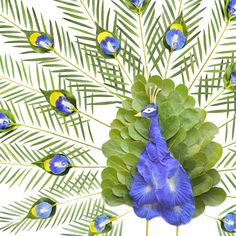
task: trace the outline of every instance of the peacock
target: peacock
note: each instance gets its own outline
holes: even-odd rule
[[[132,181],[129,192],[134,210],[137,216],[149,220],[155,217],[160,216],[170,224],[178,226],[190,222],[193,217],[195,209],[194,198],[190,180],[187,174],[179,162],[175,159],[173,157],[168,149],[166,141],[162,134],[161,128],[158,122],[158,106],[153,102],[156,100],[156,96],[160,90],[156,86],[150,96],[150,99],[152,103],[144,107],[141,112],[135,115],[136,117],[151,118],[151,124],[149,130],[149,140],[141,154],[137,166],[137,172]]]

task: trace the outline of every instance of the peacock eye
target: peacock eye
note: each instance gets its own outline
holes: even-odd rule
[[[143,112],[147,114],[149,114],[156,110],[155,108],[148,108],[143,111]]]

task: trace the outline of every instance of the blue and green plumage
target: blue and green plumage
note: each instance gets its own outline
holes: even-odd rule
[[[230,232],[236,232],[236,215],[233,213],[228,213],[228,214],[224,216],[224,217],[221,221],[221,226],[225,231]]]
[[[66,172],[69,167],[70,169],[71,164],[69,159],[65,156],[60,154],[58,155],[56,155],[49,159],[44,161],[44,167],[46,171],[50,172],[55,175],[60,175]]]
[[[173,24],[170,28],[170,30],[166,32],[165,39],[167,44],[171,49],[173,51],[179,50],[183,48],[185,46],[186,42],[186,36],[184,35],[183,28],[181,25],[182,24]]]
[[[71,103],[63,93],[59,92],[52,92],[49,99],[50,101],[50,105],[56,109],[58,111],[63,113],[67,115],[70,115],[75,112],[78,111],[76,107]]]
[[[112,228],[112,221],[116,220],[116,217],[111,217],[104,214],[97,217],[90,223],[89,227],[89,231],[90,235],[99,234],[101,234],[109,232]]]
[[[41,198],[36,202],[34,204],[29,211],[27,218],[36,219],[47,219],[51,217],[55,214],[56,210],[56,202],[55,202],[48,198]]]
[[[195,207],[191,183],[188,176],[178,161],[171,156],[161,130],[158,120],[158,109],[157,105],[149,104],[151,105],[146,106],[139,115],[143,117],[151,119],[151,124],[149,130],[149,140],[140,156],[137,166],[137,173],[134,177],[130,187],[130,197],[131,197],[134,210],[137,216],[149,220],[157,216],[161,216],[163,218],[169,223],[173,225],[179,225],[188,223],[193,218]]]
[[[46,202],[42,202],[32,208],[32,215],[36,217],[34,218],[38,218],[45,219],[49,218],[52,212],[52,205],[50,203]]]
[[[120,43],[118,39],[111,33],[106,31],[102,31],[104,32],[100,32],[97,37],[97,41],[101,50],[107,55],[112,56],[117,54],[120,48]]]
[[[0,112],[0,130],[3,130],[9,128],[11,124],[11,122],[7,115],[2,112]]]
[[[49,37],[50,36],[46,34],[41,32],[32,32],[34,33],[30,34],[29,38],[28,38],[30,43],[33,47],[37,47],[47,50],[52,50],[54,45],[54,44],[53,40]]]

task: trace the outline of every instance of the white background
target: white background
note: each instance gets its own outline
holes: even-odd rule
[[[180,227],[180,236],[217,236],[218,234],[215,221],[203,215],[202,216],[194,220],[188,225]],[[42,12],[45,18],[49,18],[55,20],[60,24],[66,25],[66,22],[61,20],[62,16],[60,12],[56,7],[54,2],[51,0],[24,0],[24,3],[30,6],[34,6],[37,10],[37,12]],[[123,218],[124,222],[123,236],[141,236],[145,235],[145,221],[136,217],[133,213],[132,213]],[[6,186],[2,185],[0,187],[0,205],[6,205],[14,201],[20,200],[24,198],[25,194],[21,189],[15,187],[10,189]],[[170,236],[175,235],[175,227],[168,225],[162,219],[158,218],[151,221],[150,226],[150,236]],[[44,235],[57,236],[62,232],[60,228],[46,229],[39,232],[22,232],[17,235],[24,236],[40,236]],[[20,58],[21,57],[16,49],[13,49],[10,45],[4,44],[5,38],[0,35],[0,52],[2,56],[5,53],[10,54],[16,58]],[[105,119],[111,122],[115,115],[116,110],[106,109],[101,106],[101,110],[97,110],[95,115]],[[208,207],[206,211],[207,214],[215,217],[224,209],[229,206],[234,202],[228,199],[222,206],[214,208]],[[108,139],[108,130],[104,131],[103,127],[97,126],[97,140],[102,143]],[[219,116],[215,117],[213,115],[207,119],[220,124],[225,120]],[[121,214],[127,211],[127,207],[122,207],[113,210]],[[0,236],[10,236],[11,234],[7,232],[0,232]],[[204,1],[205,6],[211,7],[212,1]],[[207,22],[209,15],[206,10],[205,18],[203,22]],[[112,6],[111,0],[105,0],[107,6]],[[221,142],[223,140],[223,136],[219,135],[216,139]],[[30,192],[26,194],[32,194]],[[1,12],[1,5],[0,10]]]

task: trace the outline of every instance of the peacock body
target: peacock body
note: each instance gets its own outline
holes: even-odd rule
[[[191,184],[188,176],[179,162],[175,159],[173,157],[169,151],[165,139],[162,134],[161,128],[158,122],[158,105],[149,104],[137,115],[151,119],[151,124],[149,130],[149,140],[139,158],[137,166],[137,174],[135,175],[130,188],[130,195],[133,201],[132,203],[137,216],[150,220],[156,216],[161,216],[169,223],[175,225],[187,224],[193,218],[195,206]]]

